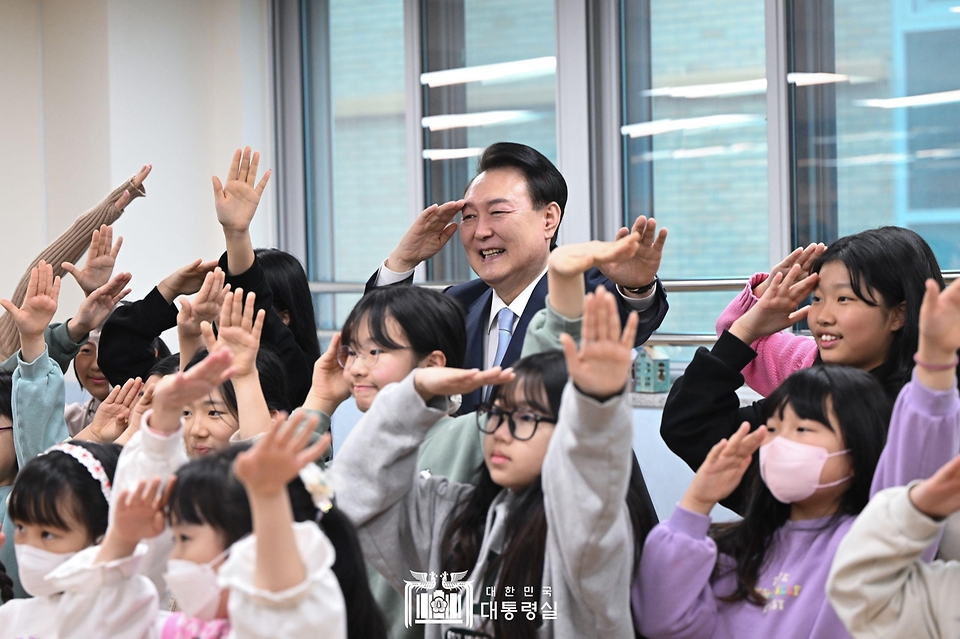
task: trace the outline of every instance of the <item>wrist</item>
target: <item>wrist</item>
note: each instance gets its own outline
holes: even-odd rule
[[[385,266],[390,270],[399,273],[407,272],[415,269],[418,264],[417,263],[413,263],[398,257],[391,254],[385,262]]]
[[[69,339],[76,344],[81,343],[81,341],[85,339],[90,330],[86,325],[75,318],[70,318],[66,323],[66,328]]]
[[[742,320],[742,318],[735,320],[735,321],[727,331],[736,337],[745,344],[749,346],[759,338],[757,334],[748,328]]]
[[[164,406],[162,401],[158,402],[155,397],[154,403],[154,407],[147,425],[151,430],[163,433],[174,433],[181,427],[182,407],[174,407]]]
[[[679,504],[680,507],[692,512],[704,515],[709,515],[716,503],[708,500],[704,500],[689,494],[685,494]]]
[[[172,304],[178,295],[177,288],[167,281],[169,278],[160,282],[157,286],[158,291],[168,304]]]
[[[908,498],[915,508],[924,515],[933,519],[941,519],[945,516],[936,511],[928,501],[924,492],[924,481],[912,486],[908,491]]]
[[[646,296],[655,288],[657,281],[656,275],[654,278],[646,284],[636,287],[630,287],[625,285],[621,285],[622,291],[632,297],[636,297],[640,298]]]
[[[344,400],[325,397],[321,396],[311,391],[308,395],[303,405],[303,409],[322,412],[329,416],[333,414],[342,402]]]
[[[603,403],[623,393],[625,386],[621,385],[614,392],[609,389],[602,389],[586,388],[574,380],[574,384],[578,391],[582,394],[601,403]]]
[[[236,226],[232,225],[231,226],[223,225],[223,232],[226,239],[230,241],[244,240],[249,234],[249,227]]]
[[[38,334],[27,334],[21,333],[20,337],[21,347],[21,351],[24,361],[32,362],[42,353],[45,348],[45,340],[42,332]]]
[[[932,370],[949,370],[949,368],[955,368],[957,364],[956,360],[958,356],[957,351],[947,348],[943,348],[929,342],[921,336],[918,350],[914,357],[914,361],[921,366],[925,364]]]

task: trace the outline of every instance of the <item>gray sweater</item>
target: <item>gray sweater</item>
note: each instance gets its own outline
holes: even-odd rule
[[[558,423],[549,444],[541,475],[548,529],[541,585],[553,589],[550,598],[539,593],[541,606],[545,601],[555,606],[556,620],[544,620],[537,636],[545,638],[633,637],[629,595],[633,563],[632,531],[625,501],[631,467],[632,417],[627,393],[601,403],[582,394],[569,381],[563,393]],[[427,406],[414,389],[412,372],[406,379],[383,389],[338,453],[332,472],[339,507],[356,523],[365,557],[401,592],[406,583],[418,581],[410,572],[436,573],[439,589],[441,569],[440,546],[449,515],[474,489],[472,485],[451,482],[442,477],[420,478],[417,472],[418,449],[433,424],[445,414],[446,398],[436,398]],[[480,580],[490,550],[496,550],[503,539],[505,524],[516,495],[505,488],[489,507],[480,559],[465,579],[473,584],[474,602],[478,604],[485,592]],[[449,625],[426,625],[425,639],[440,639]],[[472,628],[492,633],[492,628],[477,614]]]

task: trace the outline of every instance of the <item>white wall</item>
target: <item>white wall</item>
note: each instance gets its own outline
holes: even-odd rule
[[[216,221],[210,179],[213,174],[223,177],[234,149],[245,144],[262,151],[261,167],[273,167],[271,42],[268,0],[164,0],[3,0],[0,4],[0,148],[0,227],[5,230],[0,262],[0,295],[9,297],[28,262],[78,216],[145,163],[153,163],[153,172],[146,182],[148,197],[132,204],[115,226],[125,242],[117,268],[134,273],[132,300],[143,296],[171,270],[196,258],[217,258],[224,246]],[[253,226],[255,246],[275,244],[275,185],[271,183]],[[78,287],[68,281],[63,290],[58,318],[69,317],[81,299]]]

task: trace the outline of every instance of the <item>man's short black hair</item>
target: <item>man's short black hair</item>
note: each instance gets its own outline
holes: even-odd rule
[[[510,142],[498,142],[487,147],[479,158],[477,170],[477,174],[494,169],[513,168],[522,172],[525,178],[528,194],[535,208],[539,210],[555,201],[560,208],[560,219],[550,245],[551,250],[557,246],[556,242],[568,195],[566,182],[556,166],[542,154],[531,147],[522,144]]]

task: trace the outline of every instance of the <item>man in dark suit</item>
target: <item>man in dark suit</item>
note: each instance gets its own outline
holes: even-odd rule
[[[466,311],[468,341],[465,367],[485,369],[499,364],[506,368],[519,358],[526,329],[534,314],[545,306],[547,291],[546,269],[550,251],[556,247],[556,236],[567,199],[567,188],[563,176],[545,156],[525,145],[504,142],[490,145],[480,158],[477,176],[470,182],[462,200],[428,207],[417,219],[388,258],[367,283],[367,291],[378,286],[412,283],[415,266],[434,256],[459,229],[454,217],[462,211],[460,234],[470,264],[480,279],[449,287],[445,292],[461,301]],[[595,268],[586,273],[587,291],[602,285],[617,293],[622,322],[633,309],[641,314],[636,344],[642,344],[661,323],[668,309],[666,297],[657,275],[667,230],[656,231],[656,221],[640,216],[631,230],[625,227],[618,231],[617,240],[632,232],[640,234],[640,249],[631,261],[599,270]],[[482,398],[479,390],[464,398],[461,413],[472,411]]]

